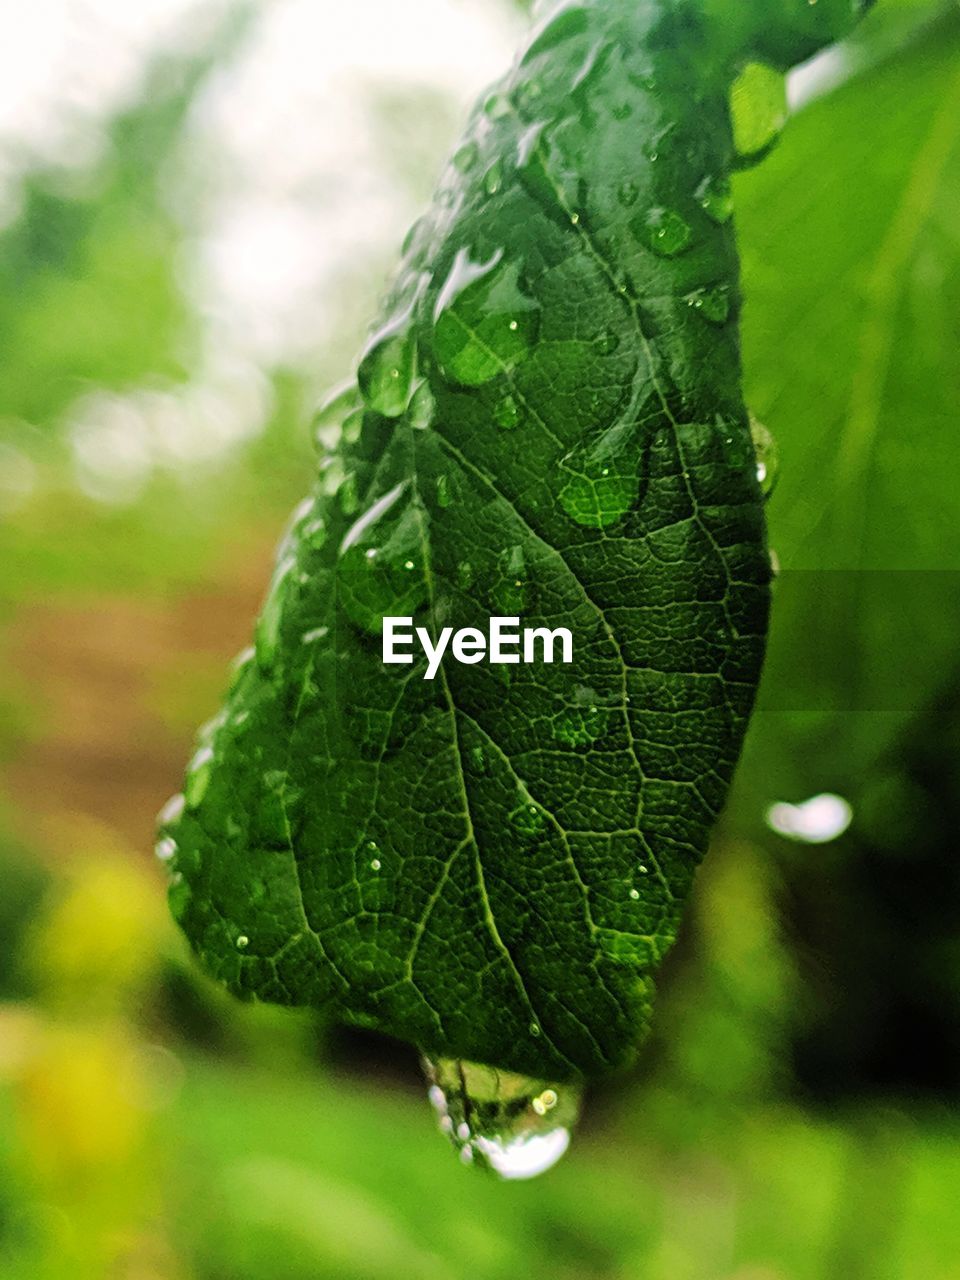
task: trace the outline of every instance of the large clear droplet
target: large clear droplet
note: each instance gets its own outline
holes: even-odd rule
[[[457,254],[436,303],[434,313],[434,352],[446,376],[463,386],[479,386],[514,368],[528,353],[537,333],[539,322],[539,305],[519,286],[519,264],[504,262],[503,251],[498,249],[487,261],[474,261],[466,249],[461,249]]]
[[[762,63],[748,63],[734,83],[731,94],[731,111],[735,148],[738,167],[745,168],[759,162],[778,140],[786,122],[788,112],[785,77],[782,73]]]
[[[488,1169],[505,1179],[528,1179],[543,1173],[556,1164],[568,1148],[571,1130],[579,1114],[582,1090],[577,1084],[554,1084],[460,1059],[423,1060],[430,1085],[429,1098],[437,1113],[441,1130],[448,1136],[463,1162]]]

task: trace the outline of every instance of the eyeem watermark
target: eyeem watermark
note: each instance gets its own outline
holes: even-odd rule
[[[412,617],[387,616],[383,620],[383,641],[382,654],[384,664],[412,664],[415,660],[414,649],[419,648],[428,660],[424,679],[433,681],[448,650],[459,664],[473,665],[486,661],[493,664],[573,663],[573,639],[571,631],[565,628],[549,629],[544,627],[520,628],[520,617],[491,616],[487,634],[476,628],[467,627],[456,631],[448,626],[441,630],[435,642],[426,628],[412,626]]]

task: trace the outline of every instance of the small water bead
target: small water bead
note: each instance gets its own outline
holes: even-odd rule
[[[301,536],[304,541],[314,549],[318,549],[325,544],[327,536],[327,529],[325,520],[321,516],[316,516],[304,525]]]
[[[689,306],[713,324],[722,325],[729,319],[731,310],[731,299],[729,286],[722,284],[699,288],[687,295],[685,300]]]
[[[358,382],[364,400],[369,408],[387,417],[395,418],[403,414],[410,400],[416,361],[416,346],[411,307],[375,334],[368,344],[358,369]]]
[[[529,1031],[532,1036],[537,1037],[541,1036],[541,1028],[538,1023],[532,1022],[529,1026]]]
[[[508,96],[501,92],[494,92],[489,95],[484,103],[483,112],[490,120],[499,120],[510,114],[512,110],[511,104]]]
[[[546,122],[540,121],[529,126],[522,134],[517,145],[517,167],[522,170],[527,166],[535,153],[546,126]]]
[[[695,190],[696,199],[708,217],[720,225],[727,223],[733,215],[734,203],[732,190],[729,178],[724,175],[713,176],[706,175]]]
[[[380,634],[384,616],[412,616],[428,597],[423,571],[417,572],[422,538],[421,516],[406,482],[402,482],[376,501],[351,527],[341,545],[337,568],[342,606],[354,623],[373,634]]]
[[[192,810],[199,805],[205,796],[211,779],[214,754],[212,746],[204,746],[194,754],[187,767],[184,789],[185,807]]]
[[[432,425],[436,417],[436,402],[428,381],[424,379],[417,388],[412,397],[407,412],[407,420],[414,429],[421,430],[426,430]]]
[[[520,543],[503,550],[498,557],[497,568],[499,576],[494,586],[493,593],[494,603],[502,616],[522,615],[528,601],[528,593],[526,579],[526,559],[523,547]],[[505,666],[494,667],[494,671],[509,675],[509,667]]]
[[[636,901],[640,899],[640,892],[636,888],[632,888],[629,895],[632,900]]]
[[[540,110],[543,87],[539,80],[534,78],[524,80],[512,91],[511,100],[517,111],[522,116],[529,117],[532,113]]]
[[[485,175],[483,186],[487,195],[492,196],[498,193],[503,183],[503,167],[501,161],[497,160],[489,167]]]
[[[171,861],[175,856],[178,849],[177,843],[171,836],[164,836],[157,841],[155,847],[155,856],[162,862],[166,863]]]
[[[435,304],[433,339],[434,352],[446,377],[464,386],[478,386],[511,369],[528,353],[539,327],[539,304],[520,289],[519,265],[505,260],[503,250],[498,250],[485,261],[474,261],[467,249],[460,249],[456,256]]]
[[[615,424],[594,440],[578,446],[561,460],[560,469],[565,481],[559,493],[559,503],[568,516],[585,527],[605,528],[623,517],[634,505],[638,496],[640,455],[636,447],[634,424]]]
[[[343,459],[337,454],[327,454],[321,460],[319,468],[319,489],[321,494],[327,498],[336,495],[344,481],[346,474]]]
[[[370,863],[371,869],[375,871],[380,871],[382,864],[380,858],[373,858]]]
[[[249,945],[249,936],[241,934],[236,937],[235,945],[237,950],[242,951],[246,949]]]
[[[447,475],[439,475],[436,480],[436,494],[437,504],[440,508],[445,509],[449,508],[453,500],[453,488],[450,479]]]
[[[599,705],[599,696],[594,689],[578,684],[569,699],[569,706],[554,721],[552,731],[554,739],[565,746],[577,748],[593,744],[602,736],[608,727],[610,714],[608,709]]]
[[[340,508],[344,515],[353,516],[359,508],[359,495],[356,474],[352,472],[347,472],[337,490],[337,497]]]
[[[680,254],[689,246],[691,238],[691,227],[678,211],[656,205],[641,218],[630,224],[643,240],[659,255],[670,257]]]
[[[475,166],[479,157],[479,149],[475,141],[468,141],[459,147],[453,157],[454,167],[460,172],[466,174]]]
[[[512,394],[506,394],[495,404],[493,411],[493,419],[497,426],[505,430],[511,430],[517,427],[521,420],[522,415],[520,407]]]
[[[739,166],[748,167],[760,160],[779,138],[786,122],[788,111],[785,75],[764,63],[748,63],[735,81],[731,93],[731,112],[735,149]]]
[[[534,836],[541,832],[547,823],[543,810],[535,804],[525,801],[509,815],[509,820],[514,828],[521,834],[525,836]]]
[[[617,198],[620,204],[625,207],[631,207],[636,204],[639,197],[640,191],[638,184],[631,179],[625,179],[619,186],[617,192]]]
[[[158,827],[165,828],[176,825],[182,816],[186,806],[185,796],[181,793],[176,793],[165,803],[159,812],[156,819]]]
[[[325,639],[329,632],[328,626],[321,626],[309,630],[303,633],[301,637],[301,643],[305,645],[310,645]]]
[[[751,414],[750,419],[750,430],[756,457],[757,477],[764,498],[769,498],[776,486],[779,475],[779,451],[775,439],[769,430]]]
[[[361,408],[352,413],[344,420],[341,431],[341,437],[344,443],[351,445],[356,444],[360,437],[364,420],[364,412]]]
[[[291,554],[282,559],[275,568],[256,626],[255,635],[255,655],[258,666],[266,672],[272,669],[277,658],[284,602],[288,583],[296,567],[296,557]]]
[[[343,423],[362,406],[362,402],[360,392],[356,382],[352,380],[333,389],[323,401],[314,416],[312,425],[313,435],[318,447],[328,450],[336,448],[339,442]]]

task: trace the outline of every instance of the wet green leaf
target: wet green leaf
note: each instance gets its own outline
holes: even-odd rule
[[[600,0],[562,7],[539,27],[517,67],[479,104],[427,216],[418,226],[359,374],[366,410],[324,463],[316,492],[296,513],[281,549],[253,654],[240,668],[223,714],[201,735],[181,812],[165,824],[175,913],[206,965],[238,994],[314,1006],[410,1040],[437,1058],[465,1058],[549,1080],[602,1071],[628,1061],[648,1024],[654,972],[668,947],[739,752],[763,654],[769,570],[756,459],[740,388],[737,260],[727,199],[733,152],[728,89],[762,30],[807,51],[813,31],[833,36],[837,6],[824,3],[823,19],[775,1],[749,16],[732,0],[677,5]],[[384,615],[409,615],[435,637],[442,627],[487,629],[492,614],[521,614],[524,625],[572,630],[573,664],[462,665],[448,659],[430,682],[424,664],[384,666],[379,633]]]

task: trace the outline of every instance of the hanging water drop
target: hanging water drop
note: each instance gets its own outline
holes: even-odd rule
[[[557,1163],[569,1146],[570,1133],[580,1111],[581,1086],[555,1084],[469,1062],[450,1059],[423,1060],[430,1084],[429,1099],[437,1114],[441,1132],[447,1135],[464,1163],[480,1165],[507,1179],[527,1179],[541,1174]]]

